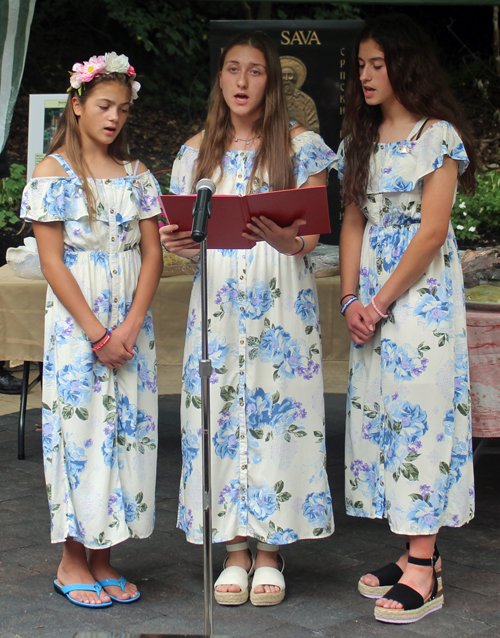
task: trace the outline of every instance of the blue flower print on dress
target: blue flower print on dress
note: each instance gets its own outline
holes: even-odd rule
[[[191,508],[187,511],[184,505],[180,504],[178,510],[178,527],[182,530],[187,533],[191,529],[193,525],[193,516]]]
[[[283,529],[279,528],[267,538],[266,543],[273,545],[285,545],[293,543],[299,540],[298,534],[294,530],[290,528]]]
[[[63,318],[56,314],[55,324],[55,328],[54,332],[57,345],[60,346],[67,343],[73,334],[74,328],[74,322],[71,316]]]
[[[259,487],[250,484],[248,491],[248,508],[252,515],[259,521],[263,521],[269,518],[276,510],[278,506],[277,496],[273,488],[266,484]]]
[[[397,192],[408,192],[414,190],[415,187],[412,181],[406,180],[403,176],[392,173],[383,173],[380,179],[380,192],[396,193]]]
[[[232,479],[230,483],[224,486],[219,495],[219,499],[218,503],[221,505],[225,505],[229,507],[234,504],[238,503],[240,496],[240,483],[238,479]]]
[[[84,407],[86,403],[90,400],[92,381],[91,383],[90,374],[85,374],[83,370],[70,364],[67,364],[57,371],[56,376],[60,394],[65,403],[71,404],[74,407]]]
[[[246,417],[250,430],[256,430],[270,424],[271,418],[271,413],[273,406],[273,398],[270,393],[266,393],[264,389],[258,387],[246,393]]]
[[[422,409],[420,405],[413,405],[408,401],[400,401],[396,402],[388,408],[389,417],[392,429],[398,432],[399,435],[403,437],[408,444],[414,443],[420,440],[428,430],[427,415],[426,411]]]
[[[182,441],[182,477],[184,484],[190,476],[193,470],[193,462],[198,456],[200,450],[199,437],[191,430],[187,429],[183,434]]]
[[[372,268],[361,267],[359,275],[359,286],[358,297],[363,304],[366,305],[370,302],[371,298],[376,295],[380,287],[378,280],[377,274]]]
[[[303,515],[307,518],[309,522],[317,528],[323,529],[330,523],[332,512],[332,504],[330,494],[323,492],[314,492],[309,494],[308,494],[302,508]]]
[[[90,252],[90,259],[95,265],[100,267],[106,270],[109,270],[109,257],[108,253],[101,252],[95,251]]]
[[[283,360],[284,352],[287,351],[291,342],[291,335],[280,326],[268,329],[261,338],[259,348],[259,357],[263,362],[276,364],[280,364]]]
[[[315,326],[317,323],[317,311],[314,292],[313,294],[312,288],[300,291],[294,305],[295,311],[296,313],[307,326]]]
[[[406,343],[399,346],[392,340],[384,338],[381,342],[381,350],[382,370],[387,373],[392,373],[397,381],[410,381],[416,378],[425,372],[428,361],[424,356],[424,352],[430,348],[422,344],[418,348],[414,348],[410,344]]]
[[[80,542],[85,538],[85,529],[83,525],[82,521],[78,521],[73,513],[67,514],[68,536]]]
[[[238,450],[237,432],[238,426],[238,419],[229,412],[225,413],[219,418],[218,423],[219,427],[213,437],[213,442],[215,450],[215,454],[221,458],[236,458]]]
[[[66,267],[70,270],[72,269],[74,265],[78,262],[78,251],[72,250],[65,248],[63,260]]]
[[[409,522],[413,524],[416,534],[427,535],[432,533],[442,516],[442,504],[435,504],[435,499],[424,500],[417,497],[411,504],[407,514]]]
[[[270,309],[274,302],[273,290],[271,289],[270,285],[262,281],[256,281],[247,291],[245,304],[244,308],[245,316],[250,319],[255,320],[260,319]]]
[[[84,448],[80,447],[77,443],[70,441],[66,441],[65,446],[65,462],[68,479],[72,490],[76,490],[80,483],[80,475],[83,471],[87,463],[87,456]]]
[[[222,318],[226,312],[233,316],[238,314],[238,308],[241,302],[240,295],[238,288],[238,283],[236,279],[231,278],[226,280],[223,286],[216,292],[215,303],[220,306],[220,311],[214,314],[214,316]]]

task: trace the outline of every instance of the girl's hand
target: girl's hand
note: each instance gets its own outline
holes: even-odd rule
[[[110,336],[110,340],[101,348],[95,352],[100,362],[104,364],[109,369],[118,369],[128,361],[132,359],[134,353],[127,350],[119,336],[114,333],[117,331],[113,331]]]
[[[179,226],[175,224],[167,225],[160,228],[160,238],[163,245],[169,252],[177,254],[186,249],[199,249],[199,244],[195,243],[191,238],[191,231],[178,231]]]
[[[365,345],[372,341],[375,331],[376,324],[380,321],[380,317],[371,306],[364,307],[361,302],[355,301],[345,310],[345,316],[347,323],[347,327],[352,340],[358,345]]]
[[[295,220],[291,226],[282,228],[269,219],[264,216],[253,217],[251,222],[247,223],[248,233],[243,233],[243,236],[254,241],[265,241],[270,245],[283,254],[291,254],[297,251],[297,243],[295,240],[298,234],[300,226],[304,225],[308,222],[302,219]]]
[[[112,333],[116,339],[120,341],[125,350],[132,356],[136,353],[134,349],[141,327],[140,325],[132,327],[125,318],[125,321],[116,328]]]

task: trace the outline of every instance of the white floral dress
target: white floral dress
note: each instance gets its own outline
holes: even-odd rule
[[[447,239],[423,276],[389,308],[389,319],[379,322],[373,342],[364,346],[351,345],[347,407],[346,458],[346,504],[348,515],[387,519],[393,532],[407,535],[436,534],[442,526],[458,527],[469,521],[474,515],[474,498],[466,321],[462,273],[454,232],[450,223]],[[460,174],[467,168],[468,160],[463,144],[453,127],[445,121],[436,122],[415,141],[410,141],[422,124],[422,119],[405,141],[378,145],[371,161],[367,203],[361,208],[367,219],[361,254],[358,298],[366,306],[395,269],[410,242],[419,229],[424,176],[441,167],[444,155],[458,161]],[[337,167],[342,180],[344,165],[342,142]]]
[[[284,256],[263,241],[247,250],[208,250],[207,266],[208,284],[209,351],[214,371],[210,380],[211,392],[213,542],[224,542],[238,535],[254,537],[272,544],[286,544],[305,538],[329,536],[333,530],[333,513],[325,465],[324,410],[320,328],[315,280],[308,257]],[[198,272],[194,281],[189,312],[184,358],[181,417],[183,458],[178,519],[178,526],[185,531],[188,541],[202,544],[201,389],[198,362],[201,356],[201,286]],[[335,156],[316,133],[304,132],[292,141],[294,174],[299,187],[310,177],[331,166]],[[256,151],[230,150],[224,155],[224,176],[216,190],[223,194],[245,194]],[[173,167],[171,189],[176,194],[190,193],[198,150],[183,145]],[[269,188],[264,174],[254,182],[254,192],[267,192]],[[218,173],[212,176],[217,184]]]
[[[157,390],[155,345],[151,312],[148,312],[134,348],[135,356],[118,370],[111,371],[99,362],[86,335],[48,286],[46,305],[43,386],[43,447],[46,484],[52,520],[51,539],[54,544],[72,537],[92,550],[112,546],[130,537],[143,538],[151,534],[154,524],[157,445]],[[99,202],[96,220],[90,226],[86,199],[79,179],[61,155],[54,155],[69,176],[31,179],[24,190],[21,214],[27,221],[63,222],[64,244],[64,262],[77,281],[87,302],[103,325],[110,330],[123,322],[132,303],[141,267],[139,220],[158,215],[158,186],[150,171],[133,176],[130,165],[126,165],[128,175],[122,178],[95,180],[94,187]]]

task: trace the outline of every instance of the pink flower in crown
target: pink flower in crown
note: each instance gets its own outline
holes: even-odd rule
[[[89,82],[102,72],[105,69],[106,61],[104,56],[94,56],[84,63],[75,63],[72,68],[73,72],[70,79],[71,86],[76,89],[80,88],[81,84],[85,82]]]
[[[127,75],[135,77],[136,75],[135,69],[134,67],[130,65],[127,72]]]

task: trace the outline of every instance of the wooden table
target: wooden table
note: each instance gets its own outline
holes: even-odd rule
[[[31,280],[18,278],[6,264],[0,268],[0,360],[19,361],[24,362],[19,424],[19,438],[18,457],[24,459],[24,431],[29,363],[43,361],[43,338],[45,298],[47,286],[46,280]],[[162,278],[152,304],[157,352],[158,365],[182,365],[188,309],[192,280],[191,274]],[[350,340],[343,317],[339,314],[340,280],[339,275],[317,279],[322,331],[323,362],[348,361]]]

